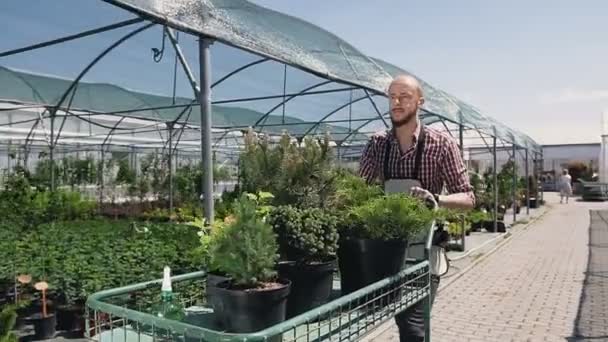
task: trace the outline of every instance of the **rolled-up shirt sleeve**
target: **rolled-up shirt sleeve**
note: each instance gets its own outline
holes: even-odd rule
[[[460,150],[456,142],[452,139],[448,138],[444,145],[443,158],[442,158],[444,167],[441,168],[443,180],[449,194],[458,193],[465,193],[469,194],[474,202],[475,200],[473,189],[468,176],[467,170],[461,155]]]
[[[377,144],[377,140],[374,136],[368,143],[365,148],[360,159],[359,168],[359,175],[366,180],[369,185],[374,182],[378,176],[378,161]]]

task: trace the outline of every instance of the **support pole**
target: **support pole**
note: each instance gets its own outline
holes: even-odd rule
[[[530,191],[529,170],[529,153],[528,148],[526,148],[525,153],[525,171],[526,191],[526,214],[529,215],[530,211],[529,209],[530,205]]]
[[[538,172],[537,179],[543,174],[544,168],[544,153],[542,149],[541,148],[540,155],[540,161],[538,167]],[[538,204],[542,203],[544,200],[544,187],[540,187],[540,201]],[[537,188],[538,186],[538,181],[537,183]]]
[[[54,127],[55,111],[51,111],[50,114],[50,146],[49,144],[50,150],[50,157],[51,177],[51,181],[50,188],[51,192],[55,192],[55,171],[54,150]]]
[[[459,124],[459,146],[462,159],[464,163],[464,126],[461,124]],[[462,242],[461,245],[462,251],[465,251],[466,247],[465,246],[466,233],[465,220],[464,215],[461,220],[461,238]],[[462,115],[460,119],[462,123]]]
[[[104,146],[102,143],[100,150],[100,162],[98,166],[99,187],[99,197],[100,209],[103,202],[104,183],[104,179],[103,175],[105,167],[104,166]]]
[[[498,219],[497,221],[498,213],[498,190],[497,167],[497,134],[496,129],[494,126],[493,145],[493,174],[494,206],[494,231],[496,232],[498,229]]]
[[[174,202],[173,204],[174,197],[173,170],[173,162],[172,153],[173,149],[172,146],[173,126],[173,122],[168,122],[166,123],[168,130],[168,158],[169,180],[169,210],[170,216],[173,212]]]
[[[210,46],[213,42],[209,39],[201,36],[199,40],[200,88],[199,102],[201,107],[201,154],[203,165],[203,178],[202,182],[203,192],[203,210],[207,225],[213,224],[214,219],[213,177],[212,144],[212,138],[211,121],[212,111],[210,94],[211,84]]]
[[[517,215],[516,209],[517,205],[516,200],[517,202],[516,196],[517,190],[516,192],[517,186],[517,174],[516,169],[517,171],[516,154],[516,146],[513,142],[512,146],[513,162],[512,188],[511,190],[512,194],[512,200],[513,220],[513,224],[515,224]]]

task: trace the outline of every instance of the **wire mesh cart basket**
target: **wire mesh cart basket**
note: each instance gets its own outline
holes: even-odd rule
[[[127,286],[99,292],[90,296],[86,304],[86,337],[100,342],[161,341],[207,342],[222,341],[267,341],[280,342],[337,341],[353,341],[360,340],[382,324],[404,310],[421,301],[425,302],[425,322],[427,338],[430,342],[430,266],[429,257],[434,228],[432,224],[424,246],[424,259],[407,259],[406,267],[396,275],[386,278],[349,294],[341,296],[339,279],[334,281],[335,298],[326,304],[258,332],[245,334],[232,334],[221,331],[214,326],[213,310],[207,305],[205,295],[205,272],[195,272],[172,277],[173,291],[185,309],[185,317],[179,321],[159,317],[150,309],[150,304],[157,300],[162,279]]]

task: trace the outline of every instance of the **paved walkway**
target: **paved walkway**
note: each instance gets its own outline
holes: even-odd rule
[[[546,194],[545,200],[554,207],[550,212],[533,224],[518,233],[504,246],[440,292],[433,308],[432,329],[432,342],[475,341],[481,342],[506,341],[570,341],[575,331],[587,265],[589,235],[589,209],[608,209],[608,203],[588,203],[572,201],[567,205],[560,205],[555,194]],[[593,341],[608,341],[607,324],[594,322]],[[398,341],[396,326],[377,337],[373,341]],[[604,313],[608,310],[604,304]],[[599,330],[604,330],[603,336]]]

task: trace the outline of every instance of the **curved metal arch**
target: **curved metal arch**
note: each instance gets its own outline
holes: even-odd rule
[[[359,132],[362,128],[375,121],[380,120],[375,118],[367,121],[353,130],[345,137],[341,140],[342,143],[346,142],[349,138],[355,134],[359,133]],[[388,114],[388,112],[384,114],[383,115],[383,116]]]
[[[212,84],[211,89],[220,84],[232,76],[244,70],[254,66],[265,62],[270,61],[270,59],[268,58],[264,58],[260,59],[244,65],[240,67],[229,73]]]
[[[110,137],[111,137],[112,133],[120,124],[125,118],[124,115],[114,126],[106,136],[106,137],[101,145],[103,151],[103,146],[105,146]]]
[[[332,115],[349,106],[357,102],[364,100],[368,98],[367,94],[366,96],[361,97],[354,100],[351,99],[350,101],[343,105],[337,108],[326,115],[322,118],[305,132],[301,135],[305,136],[309,134],[312,130],[319,126],[320,126],[321,123]]]
[[[353,130],[343,139],[342,138],[342,143],[346,142],[349,138],[355,134],[360,133],[360,130],[369,124],[380,119],[375,118],[367,121]],[[426,115],[422,117],[433,116],[438,117],[438,122],[440,117],[441,119],[442,117],[435,114],[429,113]],[[389,114],[388,111],[381,116],[383,117]],[[430,124],[437,122],[437,121],[435,121]]]
[[[373,107],[384,124],[387,128],[389,127],[388,123],[387,123],[376,104],[369,92],[365,88],[364,90],[366,96],[370,101]]]
[[[297,93],[292,96],[289,97],[277,105],[275,106],[267,112],[256,121],[252,127],[254,127],[258,126],[261,122],[266,120],[266,118],[276,110],[291,100],[295,98],[299,95],[308,91],[328,84],[333,83],[333,81],[328,80],[316,84],[306,88]]]
[[[142,22],[146,19],[138,17],[113,24],[105,26],[95,29],[89,30],[76,34],[40,43],[21,48],[15,49],[0,53],[0,57],[4,57],[41,48],[58,44],[65,42],[108,31],[131,25]]]
[[[58,102],[54,107],[54,108],[50,113],[53,117],[57,111],[69,94],[79,82],[88,72],[93,66],[94,66],[110,52],[117,47],[123,43],[123,42],[157,24],[154,23],[149,23],[127,34],[122,37],[117,41],[112,44],[107,48],[100,54],[90,63],[83,70],[72,82],[67,90],[63,94]]]

